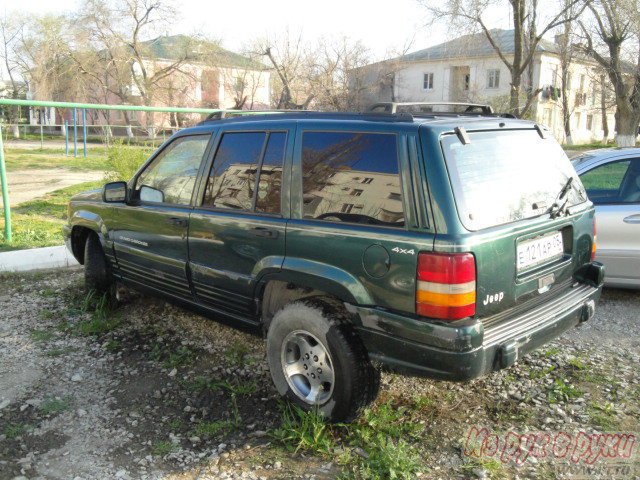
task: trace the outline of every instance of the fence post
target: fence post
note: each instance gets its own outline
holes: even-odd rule
[[[83,155],[85,159],[87,156],[87,135],[86,114],[86,109],[82,109],[83,132]]]
[[[43,126],[41,122],[40,127],[40,134],[41,146],[41,150],[43,150]]]
[[[11,243],[12,239],[11,222],[10,207],[6,171],[2,133],[2,128],[0,125],[0,180],[1,186],[5,225],[4,226],[4,235],[6,243]]]
[[[69,121],[65,120],[65,155],[68,156],[69,154],[69,141],[68,126],[69,128],[68,122]]]
[[[74,133],[73,137],[74,145],[74,158],[78,157],[77,156],[77,108],[73,108],[73,129]]]

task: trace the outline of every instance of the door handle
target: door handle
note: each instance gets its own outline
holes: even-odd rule
[[[171,217],[166,219],[166,222],[179,227],[187,227],[188,223],[188,220],[183,218],[175,217]]]
[[[274,230],[268,229],[264,227],[255,227],[251,229],[251,233],[256,236],[267,238],[271,238],[274,239],[278,237],[279,233],[277,230]]]
[[[640,214],[636,214],[624,218],[623,220],[625,223],[632,224],[640,224]]]

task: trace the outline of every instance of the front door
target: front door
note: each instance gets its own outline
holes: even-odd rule
[[[640,203],[640,159],[626,159],[599,165],[580,176],[590,198],[596,206],[597,232],[597,247],[596,259],[606,266],[606,277],[609,283],[620,285],[628,285],[637,284],[640,270]]]
[[[109,233],[113,240],[118,268],[123,278],[128,281],[144,285],[179,298],[193,300],[186,271],[187,259],[187,237],[191,200],[199,168],[211,134],[178,137],[157,153],[135,180],[129,204],[119,211],[116,223],[118,229]]]
[[[285,220],[281,185],[286,152],[292,149],[293,136],[286,125],[282,123],[282,129],[274,125],[270,131],[243,131],[241,125],[228,127],[219,134],[213,160],[190,220],[189,241],[189,255],[193,286],[199,301],[205,305],[245,319],[254,316],[253,292],[259,272],[277,271],[281,268],[285,252]]]

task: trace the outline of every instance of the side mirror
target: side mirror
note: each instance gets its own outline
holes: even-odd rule
[[[164,202],[164,194],[162,191],[146,185],[141,185],[140,192],[139,196],[140,200],[145,202],[162,203]]]
[[[107,203],[116,203],[125,202],[127,199],[127,183],[123,181],[119,181],[117,182],[111,182],[104,185],[103,190],[103,201]]]

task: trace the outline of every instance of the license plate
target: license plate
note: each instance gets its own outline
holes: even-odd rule
[[[561,257],[564,251],[562,235],[559,231],[558,232],[534,239],[525,241],[518,244],[517,249],[517,269],[518,271],[542,264]]]

